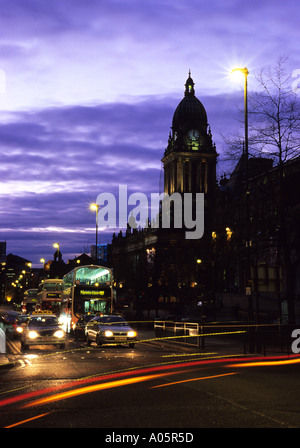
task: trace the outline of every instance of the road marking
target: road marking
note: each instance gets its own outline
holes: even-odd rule
[[[10,349],[12,352],[12,354],[19,354],[23,353],[21,351],[11,340],[7,339],[7,344]]]
[[[20,368],[23,368],[27,366],[25,365],[30,365],[32,364],[31,361],[25,358],[26,359],[20,359],[17,361],[21,364]]]

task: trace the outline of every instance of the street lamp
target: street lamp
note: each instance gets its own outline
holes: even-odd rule
[[[57,256],[56,256],[59,261],[59,244],[58,243],[54,243],[53,246],[53,247],[57,249],[56,254],[57,252]]]
[[[98,217],[99,205],[95,203],[92,203],[90,206],[90,210],[95,211],[96,213],[96,240],[95,255],[95,259],[96,265],[98,262],[98,227]]]
[[[249,297],[249,316],[251,320],[253,317],[253,308],[251,292],[250,288],[248,286],[248,282],[250,279],[250,249],[249,226],[249,184],[248,161],[249,157],[248,138],[248,93],[247,78],[249,74],[249,70],[245,67],[243,68],[234,68],[231,72],[231,74],[240,74],[244,75],[244,113],[245,135],[245,157],[246,195],[246,289],[246,293]]]
[[[249,225],[249,187],[248,182],[249,178],[248,167],[249,152],[248,145],[248,95],[247,78],[249,74],[249,70],[245,67],[243,68],[235,68],[231,71],[231,75],[240,74],[244,75],[244,113],[245,135],[245,168],[246,174],[245,172],[246,182],[246,244],[247,258],[247,262],[246,283],[250,278],[250,254]]]

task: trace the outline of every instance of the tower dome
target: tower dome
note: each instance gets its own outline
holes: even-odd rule
[[[193,79],[191,78],[191,74],[189,71],[189,76],[186,82],[185,87],[185,95],[181,102],[178,105],[175,111],[173,116],[172,127],[173,132],[180,132],[185,131],[192,128],[197,130],[206,132],[208,124],[206,111],[203,105],[199,99],[195,96],[194,83]]]

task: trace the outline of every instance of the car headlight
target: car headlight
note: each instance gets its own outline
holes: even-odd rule
[[[29,331],[28,336],[30,339],[34,339],[38,337],[38,333],[35,331]]]
[[[127,334],[127,336],[131,338],[136,337],[137,333],[134,331],[129,331]]]
[[[60,330],[59,330],[55,332],[54,335],[55,337],[59,338],[63,338],[65,334],[64,331]]]
[[[105,336],[108,337],[112,337],[113,336],[113,332],[109,330],[105,331]]]
[[[16,330],[18,333],[22,333],[23,331],[23,327],[19,326],[16,328]]]

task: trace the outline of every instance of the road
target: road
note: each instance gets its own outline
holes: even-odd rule
[[[238,352],[229,354],[218,350],[183,349],[165,344],[161,341],[151,342],[148,335],[140,335],[143,342],[137,343],[134,349],[123,347],[98,347],[94,345],[87,347],[84,341],[69,339],[64,350],[49,346],[32,347],[22,354],[19,341],[13,341],[13,354],[9,354],[10,359],[16,361],[14,367],[0,370],[0,427],[24,428],[107,428],[104,437],[115,437],[119,430],[126,428],[130,431],[140,428],[171,428],[173,435],[189,428],[195,439],[198,428],[283,428],[300,426],[300,402],[299,397],[300,357],[273,355],[272,359],[268,357],[248,356]]]

